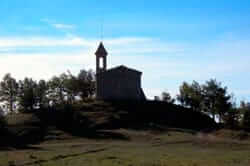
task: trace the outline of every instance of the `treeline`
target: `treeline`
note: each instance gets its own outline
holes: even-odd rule
[[[60,76],[53,76],[49,81],[42,80],[36,81],[31,78],[24,78],[24,80],[20,80],[18,81],[14,78],[9,73],[5,75],[0,83],[0,101],[2,104],[3,109],[7,110],[10,112],[18,111],[19,112],[31,112],[37,109],[41,109],[46,108],[60,104],[73,104],[76,102],[85,100],[91,98],[93,98],[95,90],[95,78],[93,70],[85,71],[87,70],[81,70],[76,76],[70,73],[71,72],[61,74]]]
[[[194,81],[190,84],[185,82],[181,85],[179,89],[179,93],[176,98],[172,98],[168,92],[163,92],[161,99],[166,102],[173,103],[176,101],[181,105],[185,107],[190,108],[195,111],[203,112],[208,114],[212,116],[214,120],[219,120],[219,122],[231,128],[237,128],[242,127],[249,130],[250,128],[250,103],[241,100],[240,106],[237,106],[235,99],[233,94],[229,94],[227,87],[223,87],[221,83],[214,79],[210,79],[203,84],[199,84],[198,82]]]
[[[87,100],[94,99],[95,93],[95,73],[91,70],[82,70],[76,75],[74,75],[69,72],[53,77],[49,80],[42,80],[36,81],[31,78],[25,78],[22,80],[17,80],[10,75],[12,74],[6,74],[0,82],[0,101],[4,110],[8,110],[10,112],[32,112],[36,110],[47,110],[52,107],[57,109],[61,106],[75,106],[79,103],[82,103]],[[191,84],[185,82],[180,86],[178,95],[174,98],[167,92],[163,92],[161,98],[155,98],[158,100],[162,100],[169,103],[176,103],[182,106],[197,112],[201,112],[210,115],[215,120],[219,120],[219,122],[231,128],[236,128],[243,127],[249,130],[250,128],[250,103],[242,101],[239,107],[237,106],[234,97],[234,95],[229,93],[227,87],[222,86],[222,84],[215,79],[207,80],[204,84],[200,84],[194,80]]]

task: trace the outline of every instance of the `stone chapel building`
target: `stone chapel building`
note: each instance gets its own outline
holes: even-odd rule
[[[132,69],[122,65],[107,70],[107,56],[108,54],[102,42],[101,42],[96,52],[95,51],[96,59],[96,98],[98,99],[109,100],[146,100],[145,94],[144,93],[141,87],[141,80],[142,72]]]

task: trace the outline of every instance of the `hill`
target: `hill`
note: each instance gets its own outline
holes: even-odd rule
[[[176,105],[168,104],[163,102],[147,101],[148,102],[114,101],[107,102],[99,101],[80,103],[73,105],[62,105],[47,109],[40,110],[34,113],[10,114],[6,117],[8,134],[0,136],[2,143],[0,147],[0,165],[18,166],[39,165],[46,166],[59,165],[63,166],[72,165],[76,166],[85,165],[91,165],[95,166],[104,165],[112,166],[118,165],[129,166],[136,165],[157,166],[155,165],[165,166],[169,165],[174,166],[199,166],[203,165],[220,166],[236,165],[247,166],[250,164],[248,153],[250,153],[250,141],[249,134],[227,130],[221,130],[213,131],[217,126],[208,116]]]
[[[207,134],[181,129],[169,128],[163,131],[151,130],[118,129],[114,130],[100,130],[103,137],[93,138],[76,137],[70,136],[63,132],[57,131],[53,131],[57,138],[45,140],[39,144],[34,145],[30,145],[24,148],[18,150],[12,149],[2,149],[0,152],[0,165],[13,166],[56,166],[54,165],[66,166],[70,165],[75,166],[89,165],[96,166],[166,166],[201,166],[205,165],[214,166],[226,166],[230,165],[237,166],[248,166],[250,163],[249,157],[250,149],[250,140],[225,140],[217,137],[211,133]]]
[[[22,145],[43,141],[48,133],[50,128],[55,128],[75,136],[88,137],[98,137],[99,130],[116,129],[122,128],[139,130],[150,129],[154,129],[163,130],[167,127],[188,129],[198,131],[211,130],[216,127],[216,123],[211,118],[204,114],[187,109],[176,105],[163,102],[151,101],[138,102],[132,101],[111,101],[107,102],[101,101],[91,101],[93,102],[81,103],[70,105],[66,104],[37,111],[33,113],[7,115],[8,127],[8,136],[4,138],[7,139],[7,144],[11,144],[13,146],[24,146]]]
[[[99,101],[94,101],[96,102],[82,103],[73,106],[69,105],[64,105],[59,107],[53,108],[46,110],[42,110],[36,113],[36,116],[48,125],[56,126],[59,128],[66,130],[70,130],[70,132],[76,132],[80,131],[79,135],[82,133],[83,129],[87,131],[92,131],[102,129],[107,129],[130,128],[137,129],[154,127],[159,126],[165,126],[189,129],[200,131],[203,130],[211,130],[217,127],[216,123],[208,116],[200,112],[196,112],[186,108],[176,105],[163,102],[151,101],[138,102],[134,101],[111,101],[107,102]]]

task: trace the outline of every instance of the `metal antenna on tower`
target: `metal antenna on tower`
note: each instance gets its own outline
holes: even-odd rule
[[[101,35],[100,33],[101,41],[103,41],[103,25],[104,23],[103,24],[104,20],[103,16],[104,18],[103,13],[101,9],[101,25],[100,29],[101,27],[100,31]]]

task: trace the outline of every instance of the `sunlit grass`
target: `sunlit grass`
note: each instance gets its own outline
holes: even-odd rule
[[[48,141],[36,146],[32,146],[34,149],[14,150],[4,150],[0,151],[0,166],[17,165],[30,165],[53,166],[57,165],[64,166],[80,166],[84,165],[93,166],[146,166],[202,166],[206,165],[211,166],[250,166],[250,144],[246,140],[244,143],[231,141],[222,142],[224,140],[211,140],[205,136],[201,138],[194,134],[186,132],[181,132],[173,131],[155,134],[154,132],[146,131],[118,130],[113,132],[119,132],[130,137],[130,140],[93,140],[80,138],[64,141],[63,140],[55,142]]]

